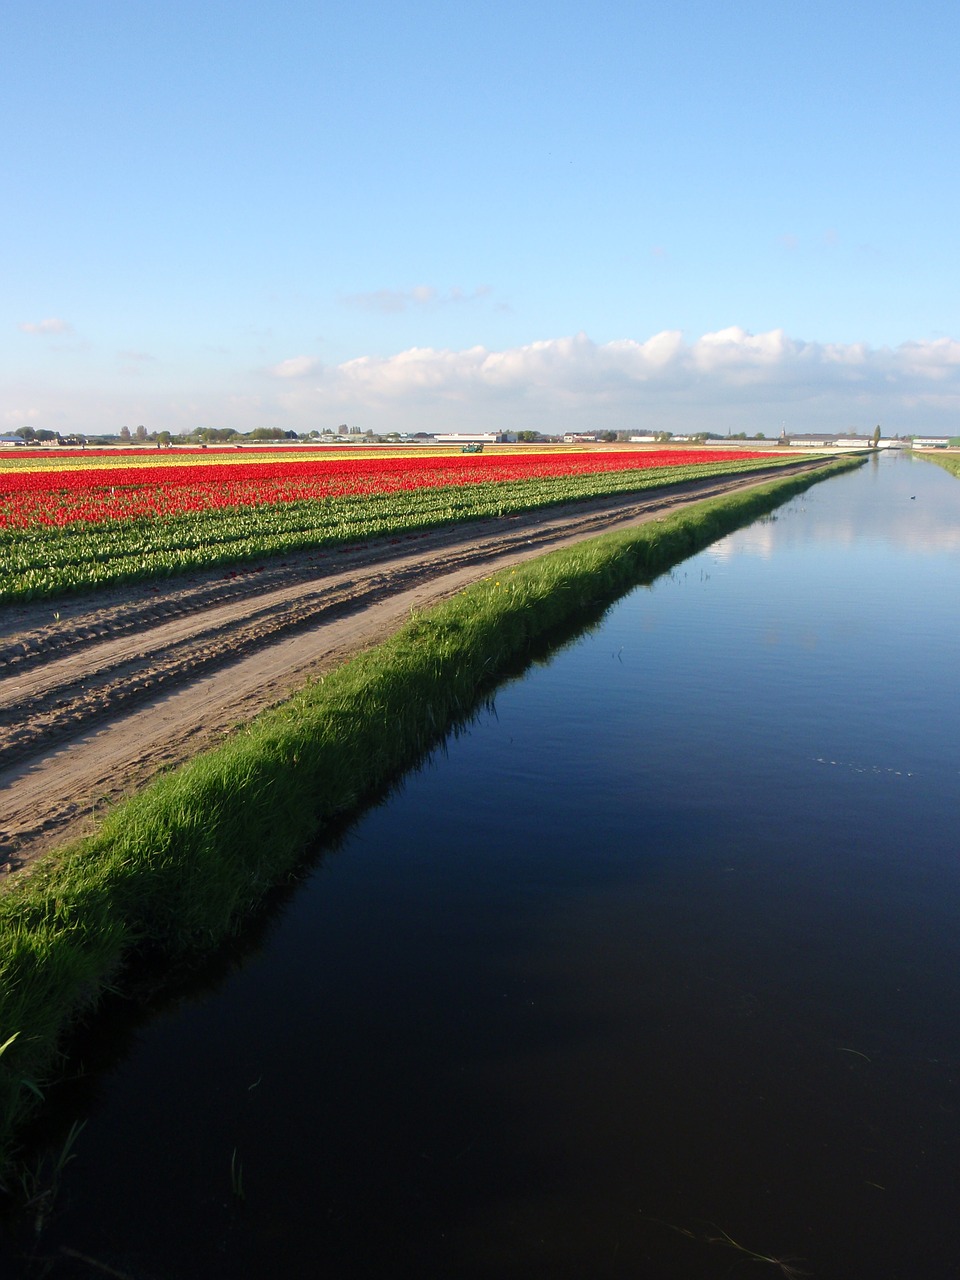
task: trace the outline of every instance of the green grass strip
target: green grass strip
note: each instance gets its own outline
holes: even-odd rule
[[[960,477],[960,454],[939,454],[919,452],[912,455],[938,465],[956,477]]]
[[[47,858],[0,897],[0,1165],[11,1156],[16,1130],[57,1072],[57,1044],[73,1021],[94,1005],[107,984],[116,983],[142,948],[181,962],[215,947],[238,928],[268,892],[302,862],[307,847],[330,822],[353,813],[473,711],[495,681],[561,629],[597,612],[634,584],[651,579],[716,539],[771,510],[818,481],[860,464],[863,459],[844,459],[813,473],[787,477],[752,491],[694,505],[659,521],[599,537],[495,574],[434,609],[415,617],[393,637],[309,686],[283,706],[263,714],[220,747],[160,779],[109,814],[96,834]]]

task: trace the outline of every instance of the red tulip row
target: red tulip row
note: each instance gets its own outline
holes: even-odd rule
[[[12,471],[0,474],[0,528],[15,529],[162,518],[218,509],[260,507],[271,504],[335,499],[355,495],[373,496],[435,488],[563,478],[746,461],[772,455],[736,450],[666,449],[647,451],[420,456],[278,461],[181,463],[158,466],[94,467],[68,470]]]

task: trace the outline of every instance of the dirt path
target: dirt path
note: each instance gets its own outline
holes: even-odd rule
[[[649,493],[552,508],[547,512],[478,522],[341,549],[304,553],[228,571],[220,570],[55,603],[47,602],[5,609],[0,630],[0,871],[17,870],[42,851],[92,829],[104,807],[142,787],[154,775],[221,741],[231,730],[360,649],[376,643],[398,627],[414,608],[427,607],[501,567],[618,527],[645,522],[693,501],[768,481],[769,471],[695,482]],[[790,470],[810,469],[823,464],[805,460]]]

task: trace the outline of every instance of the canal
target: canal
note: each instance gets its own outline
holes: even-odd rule
[[[960,1265],[956,1178],[960,1157],[960,681],[960,481],[921,460],[886,456],[815,488],[620,600],[598,625],[497,691],[489,706],[329,848],[205,979],[148,1011],[111,1007],[76,1047],[77,1076],[59,1103],[83,1124],[40,1232],[17,1239],[27,1274],[169,1280],[253,1277],[445,1277],[481,1280],[792,1275],[946,1280]]]

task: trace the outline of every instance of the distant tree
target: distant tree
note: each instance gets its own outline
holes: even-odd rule
[[[38,441],[43,441],[56,440],[58,437],[54,431],[45,429],[38,429],[35,433],[35,439]]]
[[[31,426],[24,426],[15,430],[14,434],[19,436],[26,442],[34,440],[36,436],[36,430]]]
[[[662,431],[655,434],[655,440],[659,443],[665,443],[672,439],[672,432],[666,431]]]
[[[166,446],[170,445],[172,439],[171,432],[164,430],[156,433],[156,439],[157,443]]]
[[[761,431],[757,431],[755,438],[758,440],[765,440],[765,434]]]
[[[607,442],[612,443],[617,441],[617,433],[613,430],[608,430],[599,434],[598,439],[603,442]]]
[[[533,430],[521,430],[517,432],[517,441],[525,443],[534,443],[540,441],[540,433]]]
[[[234,428],[224,428],[220,429],[204,427],[198,427],[182,438],[185,441],[207,443],[221,442],[234,439],[240,435]]]
[[[881,436],[881,429],[879,423],[874,430],[872,438],[872,446],[875,450],[878,447]]]
[[[147,429],[142,424],[137,426],[134,435],[135,441],[142,443],[146,441],[148,437]]]
[[[131,439],[131,433],[128,426],[124,425],[119,432],[119,440],[124,443],[129,443]]]

